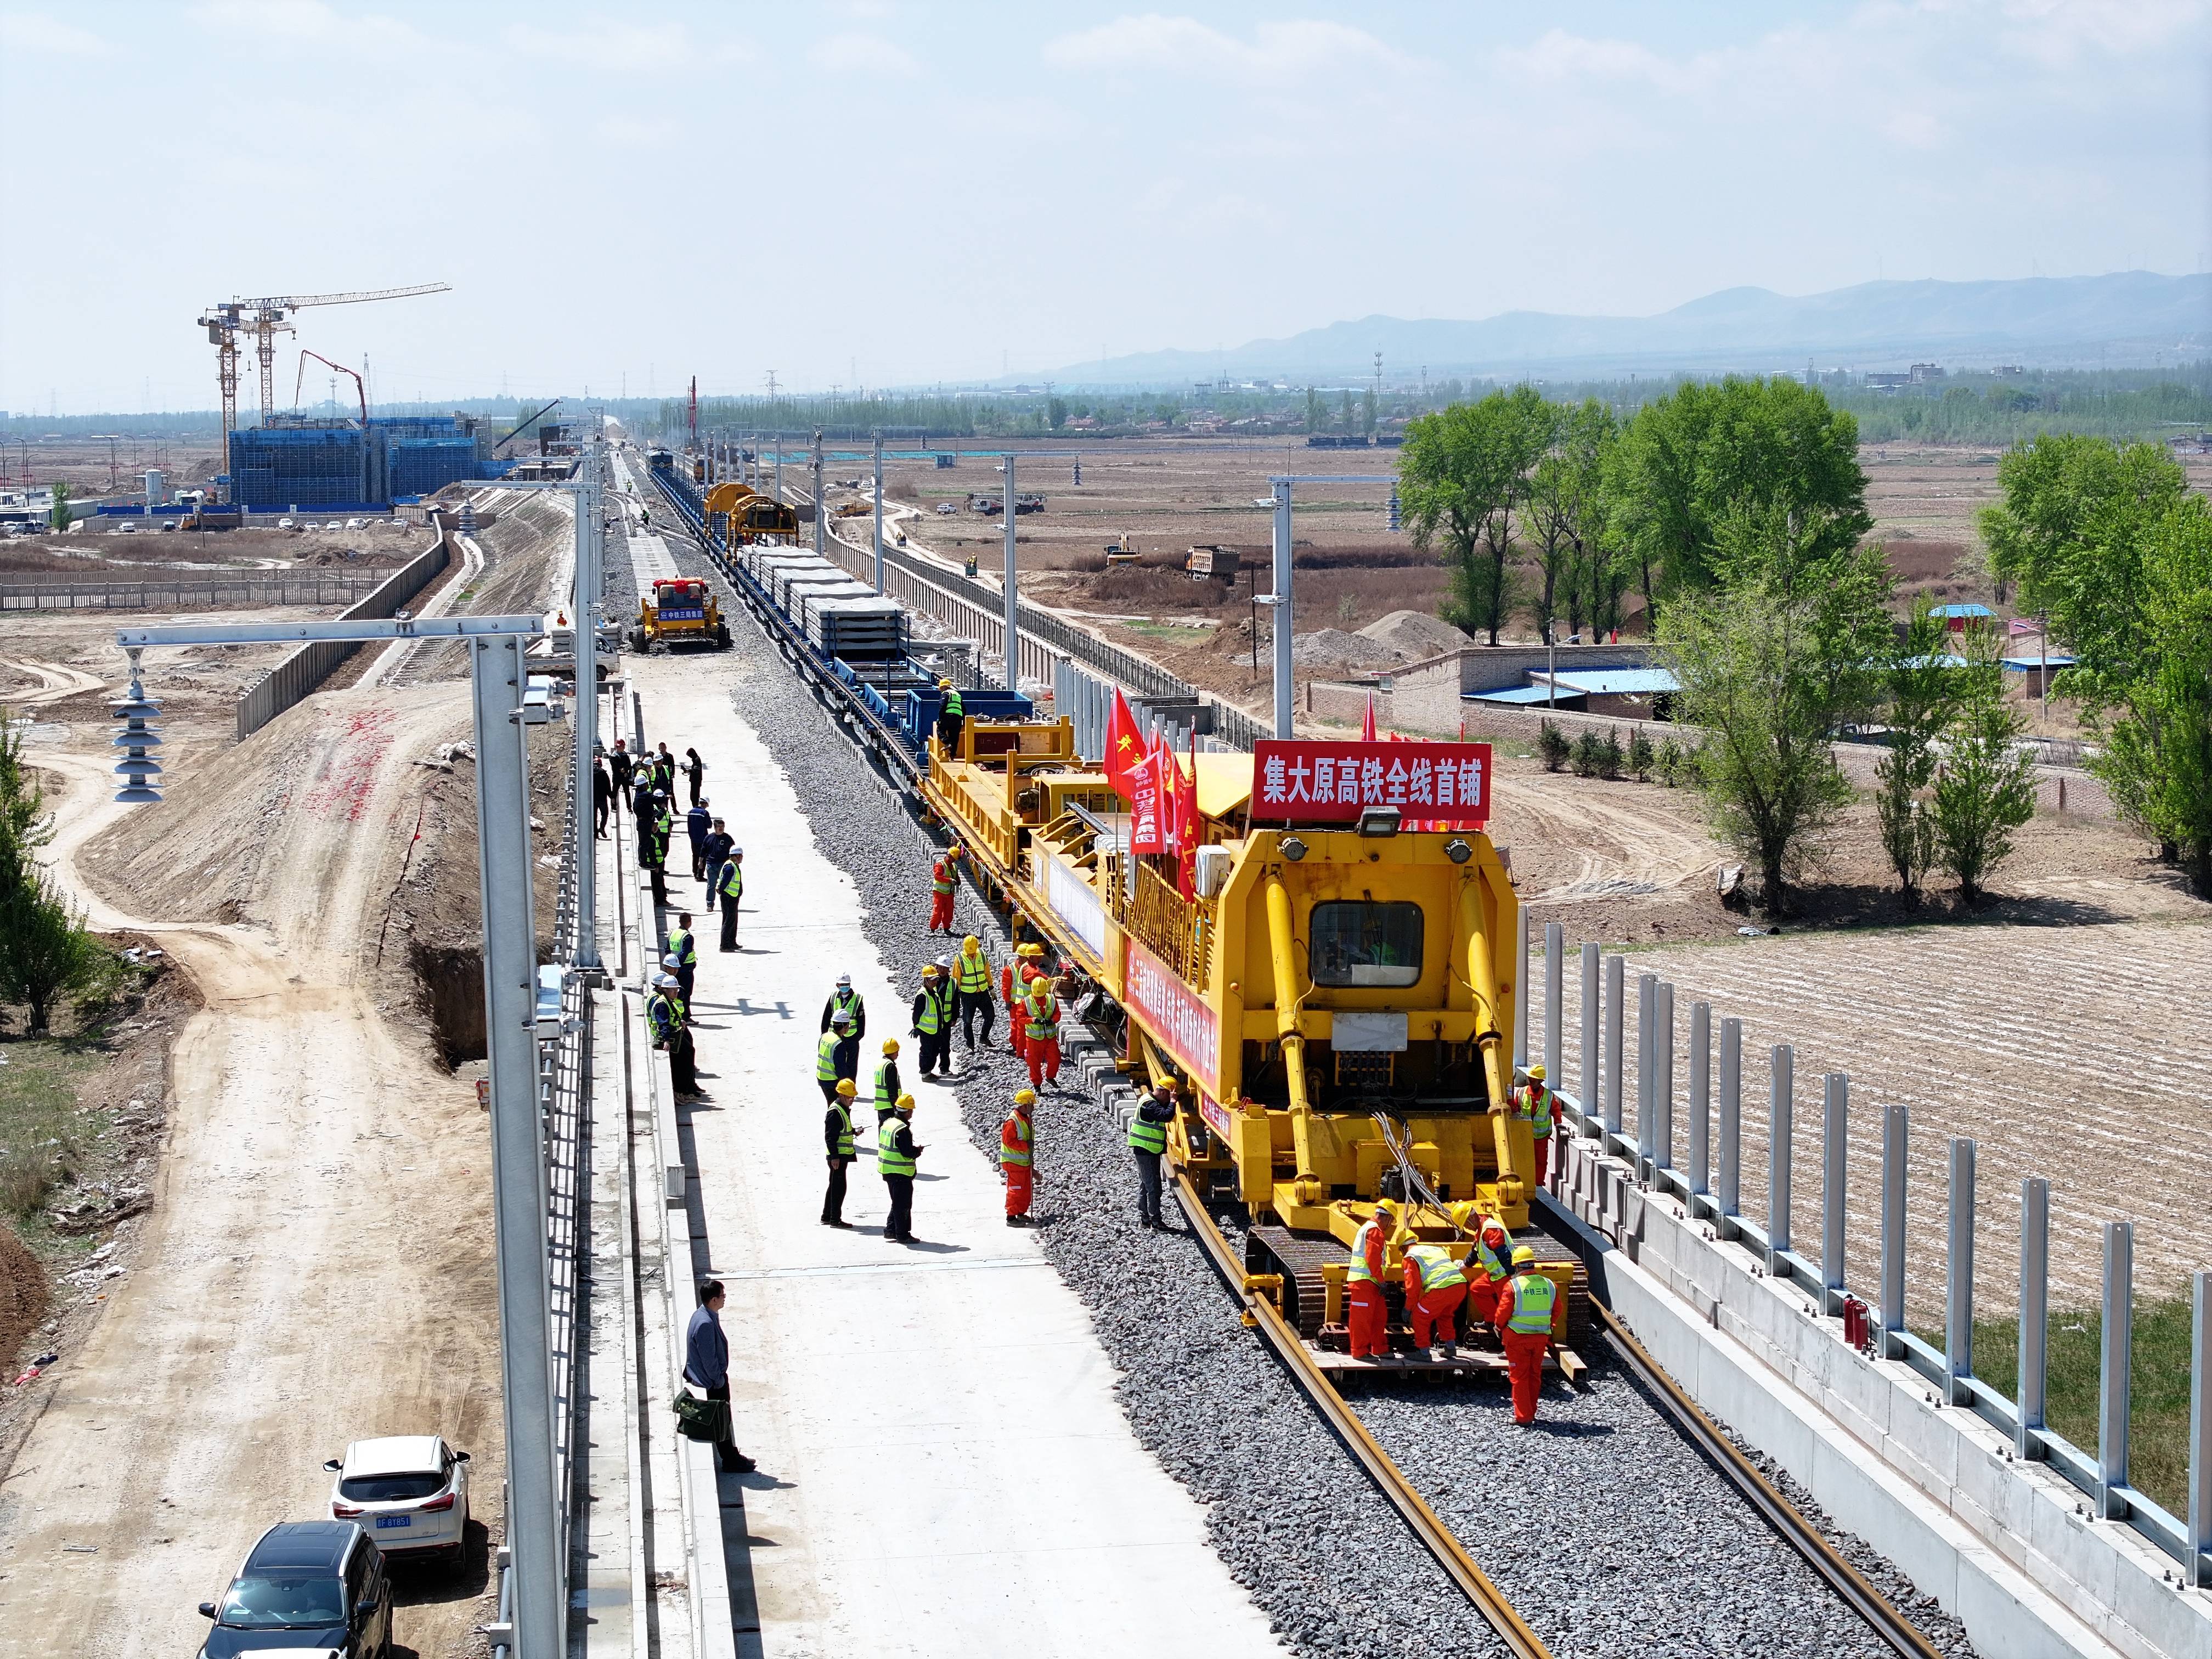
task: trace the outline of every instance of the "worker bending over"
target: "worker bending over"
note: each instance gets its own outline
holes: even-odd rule
[[[1558,1292],[1554,1281],[1533,1269],[1535,1258],[1534,1249],[1523,1244],[1512,1252],[1513,1275],[1499,1297],[1494,1322],[1503,1340],[1510,1370],[1514,1420],[1523,1426],[1534,1423],[1544,1359],[1549,1345]]]
[[[1510,1276],[1510,1237],[1502,1220],[1492,1215],[1475,1219],[1473,1204],[1455,1205],[1453,1215],[1462,1227],[1474,1227],[1474,1248],[1462,1260],[1468,1279],[1467,1302],[1469,1335],[1477,1324],[1489,1325],[1495,1317],[1498,1301]]]
[[[1356,1358],[1384,1357],[1388,1355],[1387,1310],[1382,1285],[1388,1246],[1397,1224],[1397,1206],[1392,1199],[1379,1199],[1373,1212],[1355,1233],[1346,1278],[1346,1323],[1352,1356]]]
[[[1012,1106],[1002,1125],[999,1158],[1005,1183],[1006,1222],[1008,1226],[1027,1226],[1033,1198],[1034,1109],[1036,1094],[1024,1087],[1015,1091]]]
[[[975,935],[966,936],[953,967],[953,981],[963,1033],[969,1053],[977,1048],[974,1030],[975,1017],[980,1014],[983,1025],[983,1045],[989,1046],[995,1018],[989,963]]]
[[[956,844],[933,863],[932,872],[932,905],[927,932],[951,933],[953,925],[957,867],[962,850]]]
[[[1059,1037],[1060,1007],[1056,993],[1056,981],[1041,976],[1033,982],[1020,1011],[1025,1024],[1026,1057],[1032,1089],[1050,1085],[1056,1088],[1060,1060]]]
[[[924,966],[921,988],[912,1004],[910,1030],[921,1042],[921,1075],[926,1079],[934,1073],[942,1076],[950,1074],[949,1048],[953,1021],[953,993],[936,965]]]
[[[886,1239],[908,1243],[916,1243],[911,1231],[913,1188],[918,1158],[924,1149],[914,1141],[909,1126],[915,1102],[910,1094],[900,1096],[894,1103],[893,1112],[880,1123],[878,1134],[878,1169],[889,1192],[890,1208],[883,1235]]]
[[[840,1080],[824,1116],[824,1138],[829,1174],[821,1220],[823,1225],[848,1230],[850,1224],[842,1218],[842,1209],[847,1191],[848,1167],[855,1159],[854,1127],[851,1114],[855,1089],[850,1079]]]
[[[1547,1080],[1547,1067],[1539,1062],[1526,1068],[1529,1080],[1520,1091],[1516,1114],[1530,1124],[1533,1142],[1534,1184],[1540,1188],[1547,1185],[1549,1159],[1555,1124],[1555,1102]]]
[[[865,1036],[866,1019],[864,1000],[854,988],[851,975],[848,973],[840,975],[823,1011],[819,1030],[826,1031],[839,1023],[851,1024],[855,1040]]]
[[[1419,1242],[1407,1246],[1403,1254],[1405,1299],[1415,1348],[1442,1351],[1448,1355],[1456,1350],[1456,1315],[1467,1295],[1468,1279],[1460,1261],[1444,1245]]]

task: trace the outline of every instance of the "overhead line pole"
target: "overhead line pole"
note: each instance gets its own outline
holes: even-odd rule
[[[1274,651],[1274,737],[1287,741],[1294,736],[1292,708],[1294,688],[1292,651],[1292,565],[1293,548],[1292,489],[1299,483],[1396,483],[1395,475],[1284,475],[1270,477],[1273,517],[1273,595],[1267,601],[1272,605]]]
[[[1005,519],[1004,568],[1005,641],[1005,686],[1009,692],[1018,692],[1019,636],[1017,562],[1017,533],[1016,457],[1012,452],[1004,455],[1003,508]]]

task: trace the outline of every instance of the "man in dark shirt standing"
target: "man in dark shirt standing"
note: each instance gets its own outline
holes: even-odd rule
[[[592,781],[595,834],[598,838],[606,838],[608,820],[613,789],[604,757],[595,758],[592,769]]]
[[[733,838],[728,833],[721,818],[714,817],[704,846],[708,893],[705,908],[710,912],[715,910],[726,864],[734,846]]]
[[[696,800],[686,814],[686,831],[691,848],[692,879],[704,883],[707,879],[706,856],[707,843],[711,831],[712,819],[705,800]]]
[[[824,1117],[824,1139],[829,1175],[821,1221],[823,1225],[848,1231],[851,1224],[842,1218],[842,1209],[847,1191],[848,1168],[855,1160],[854,1127],[851,1114],[856,1091],[853,1080],[842,1079]]]
[[[708,1279],[700,1285],[701,1304],[690,1317],[686,1335],[684,1382],[702,1390],[707,1399],[727,1403],[730,1399],[727,1341],[718,1316],[726,1302],[725,1286],[720,1280]],[[740,1452],[734,1443],[733,1431],[726,1415],[725,1439],[716,1446],[718,1466],[723,1473],[751,1473],[757,1467],[755,1462]]]
[[[617,737],[608,759],[615,788],[627,796],[631,789],[636,758],[627,750],[625,740]]]

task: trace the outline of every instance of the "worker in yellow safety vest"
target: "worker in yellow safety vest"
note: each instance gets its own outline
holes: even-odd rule
[[[1519,1092],[1516,1115],[1530,1123],[1534,1148],[1534,1171],[1535,1184],[1540,1188],[1547,1183],[1549,1158],[1555,1124],[1555,1102],[1547,1080],[1547,1067],[1539,1062],[1526,1068],[1529,1080]]]
[[[927,931],[933,933],[942,932],[949,935],[952,930],[958,860],[961,857],[961,848],[956,844],[933,863],[932,872],[932,907]]]
[[[1512,1251],[1513,1276],[1499,1298],[1494,1321],[1502,1338],[1509,1366],[1515,1423],[1524,1425],[1534,1423],[1544,1359],[1550,1343],[1559,1294],[1554,1281],[1534,1269],[1534,1249],[1523,1244]]]
[[[1383,1357],[1388,1355],[1387,1311],[1383,1286],[1388,1245],[1397,1227],[1398,1207],[1394,1200],[1383,1197],[1355,1233],[1346,1278],[1346,1318],[1351,1354],[1356,1358]]]
[[[882,1057],[874,1071],[872,1102],[878,1126],[891,1111],[902,1090],[896,1060],[901,1047],[896,1039],[886,1039],[881,1046]]]
[[[890,1209],[883,1236],[890,1241],[915,1243],[911,1228],[913,1187],[919,1156],[924,1149],[914,1141],[909,1127],[915,1103],[912,1095],[899,1096],[890,1114],[878,1126],[878,1167],[889,1191]]]
[[[983,1025],[983,1045],[990,1045],[996,1013],[992,995],[990,965],[975,935],[964,938],[962,948],[953,964],[953,980],[962,1029],[968,1051],[972,1054],[977,1046],[974,1029],[975,1017],[980,1013]]]
[[[1431,1243],[1416,1243],[1405,1249],[1403,1263],[1405,1301],[1415,1348],[1441,1348],[1448,1353],[1455,1349],[1457,1313],[1467,1295],[1468,1279],[1460,1261],[1445,1246]]]
[[[1034,1123],[1035,1091],[1024,1087],[1015,1091],[1012,1105],[1003,1123],[999,1156],[1005,1183],[1006,1222],[1008,1226],[1027,1226],[1033,1198]]]
[[[855,1093],[854,1084],[849,1079],[840,1079],[824,1118],[824,1139],[829,1174],[821,1220],[823,1225],[848,1230],[851,1225],[842,1218],[842,1209],[847,1190],[848,1171],[856,1155],[852,1107]]]
[[[1060,1008],[1056,992],[1057,981],[1046,976],[1034,981],[1018,1012],[1024,1020],[1027,1063],[1032,1089],[1055,1085],[1061,1057],[1058,1042]]]
[[[921,1076],[926,1079],[933,1074],[950,1075],[950,1042],[953,1023],[954,994],[943,972],[933,963],[923,968],[921,989],[912,1003],[910,1030],[921,1042]]]
[[[1471,1336],[1477,1324],[1488,1325],[1494,1316],[1497,1301],[1510,1276],[1510,1233],[1500,1218],[1492,1215],[1480,1215],[1474,1203],[1463,1200],[1451,1206],[1452,1217],[1463,1233],[1471,1233],[1474,1243],[1460,1258],[1468,1278],[1467,1328]]]
[[[845,1052],[852,1043],[849,1026],[841,1021],[830,1030],[821,1034],[817,1042],[816,1078],[827,1104],[833,1100],[836,1093],[836,1085],[841,1079],[853,1076],[854,1068],[846,1062]]]

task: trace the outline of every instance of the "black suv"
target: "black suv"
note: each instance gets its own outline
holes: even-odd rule
[[[391,1640],[391,1601],[381,1557],[369,1534],[352,1522],[282,1522],[270,1528],[254,1545],[220,1603],[202,1602],[198,1611],[216,1623],[200,1650],[201,1659],[231,1659],[232,1656],[299,1650],[351,1659],[388,1659]]]

